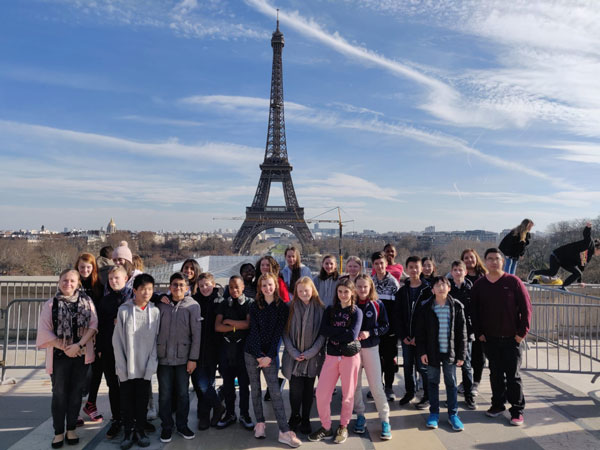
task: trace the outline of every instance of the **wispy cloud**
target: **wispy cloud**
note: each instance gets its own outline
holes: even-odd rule
[[[173,119],[161,117],[154,117],[135,115],[127,115],[123,116],[117,117],[118,119],[147,124],[152,125],[163,125],[185,127],[197,127],[206,126],[208,123],[203,122],[181,119]]]
[[[335,172],[328,177],[302,180],[301,184],[298,190],[300,194],[308,196],[313,195],[319,196],[319,195],[342,199],[353,198],[357,199],[364,198],[375,199],[384,201],[401,202],[400,192],[395,189],[387,187],[382,187],[373,182],[360,177],[343,173]]]
[[[209,1],[183,0],[175,3],[171,2],[150,2],[142,0],[96,0],[92,1],[78,0],[63,0],[83,15],[102,22],[115,23],[127,26],[137,26],[169,29],[175,34],[182,37],[203,39],[208,38],[228,40],[244,38],[253,39],[267,39],[271,36],[267,31],[251,25],[231,21],[232,14],[222,2]]]
[[[132,154],[149,157],[167,157],[199,163],[233,167],[242,171],[247,171],[250,163],[254,166],[259,163],[264,151],[256,148],[230,143],[210,142],[194,145],[180,143],[177,138],[171,138],[162,142],[140,142],[128,139],[100,134],[76,131],[31,124],[0,120],[0,129],[6,138],[8,134],[27,136],[29,140],[33,137],[40,139],[47,139],[46,146],[57,140],[67,141],[73,143],[83,144],[79,150],[94,152],[99,148],[114,152],[126,152]]]
[[[366,119],[362,117],[362,111],[349,117],[341,116],[337,111],[320,109],[290,102],[294,106],[288,111],[287,118],[313,126],[328,129],[352,129],[371,133],[405,137],[438,148],[455,150],[470,157],[475,157],[483,162],[510,172],[522,174],[542,180],[552,185],[565,189],[575,189],[575,187],[559,177],[530,167],[519,162],[488,154],[470,145],[462,139],[443,133],[421,129],[405,124],[386,121],[376,115],[373,119]],[[196,96],[183,99],[182,102],[202,106],[210,105],[220,107],[237,113],[245,117],[255,118],[256,115],[247,115],[247,109],[264,111],[268,106],[268,100],[254,97],[213,95],[211,96]],[[359,108],[353,107],[354,111]]]

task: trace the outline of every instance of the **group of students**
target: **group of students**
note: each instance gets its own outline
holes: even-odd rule
[[[98,259],[84,252],[72,268],[60,275],[57,295],[44,304],[40,317],[37,346],[46,349],[46,367],[52,378],[53,449],[79,442],[75,432],[83,391],[90,391],[83,410],[92,420],[102,420],[95,403],[102,374],[108,385],[112,421],[106,436],[111,440],[124,430],[121,448],[150,445],[147,432],[155,431],[147,416],[152,406],[151,378],[156,372],[159,388],[160,441],[169,443],[175,430],[186,440],[196,437],[188,425],[190,377],[198,399],[198,429],[225,428],[238,421],[235,411],[236,385],[239,393],[239,422],[259,439],[266,437],[260,374],[264,376],[279,430],[278,441],[295,448],[302,444],[295,432],[299,431],[314,442],[333,437],[337,444],[346,441],[353,410],[356,414],[353,432],[365,433],[366,421],[361,382],[363,368],[381,421],[381,440],[391,439],[389,401],[395,400],[393,388],[397,364],[398,340],[402,346],[405,393],[398,404],[408,405],[417,393],[416,371],[423,380],[423,396],[414,406],[430,410],[427,427],[438,428],[440,368],[446,385],[449,421],[453,430],[465,429],[458,416],[456,367],[461,367],[466,408],[473,409],[484,362],[484,319],[486,296],[477,296],[477,281],[489,275],[475,249],[465,249],[447,276],[436,276],[433,259],[410,256],[405,263],[407,278],[402,281],[404,266],[395,263],[396,249],[390,244],[372,255],[373,274],[363,274],[363,262],[357,257],[348,258],[345,275],[338,272],[335,256],[325,255],[318,275],[312,278],[297,249],[290,246],[285,252],[286,266],[282,269],[272,256],[262,256],[255,265],[244,264],[223,290],[193,259],[185,260],[180,271],[171,276],[167,294],[157,293],[153,277],[133,265],[134,257],[124,241],[114,250],[105,248]],[[502,382],[497,382],[496,412],[507,398],[512,405],[511,423],[521,425],[524,401],[517,372],[503,369]],[[527,334],[530,309],[528,296],[519,279],[503,272],[499,266],[494,275],[507,276],[517,288],[514,295],[521,339]],[[331,401],[341,378],[341,410],[339,426],[334,433],[331,417]],[[279,370],[289,382],[290,418],[286,417]],[[310,416],[314,394],[321,425],[315,432],[311,429]],[[223,381],[220,393],[214,388],[217,367]],[[521,389],[520,398],[514,401],[514,391]],[[255,421],[249,415],[251,397]],[[487,252],[502,257],[498,249]]]

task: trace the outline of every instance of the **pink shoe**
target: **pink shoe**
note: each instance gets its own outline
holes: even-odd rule
[[[278,441],[281,443],[287,444],[289,446],[293,448],[298,448],[301,444],[301,442],[293,431],[283,432],[280,431]]]
[[[255,425],[254,430],[254,435],[256,439],[264,439],[266,436],[265,430],[266,424],[263,422],[259,422]]]

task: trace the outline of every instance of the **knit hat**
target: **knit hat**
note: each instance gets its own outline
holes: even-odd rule
[[[123,258],[133,264],[132,260],[133,258],[131,250],[129,249],[127,241],[122,241],[118,244],[120,245],[114,249],[112,256],[113,259]]]

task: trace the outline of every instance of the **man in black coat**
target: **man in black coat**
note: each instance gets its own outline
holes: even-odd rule
[[[562,246],[552,251],[549,260],[550,269],[543,269],[531,271],[528,278],[529,280],[536,275],[555,276],[561,267],[572,274],[563,282],[563,288],[571,284],[576,281],[581,282],[581,278],[586,265],[589,263],[593,256],[600,256],[600,239],[591,239],[591,230],[592,224],[588,221],[583,231],[583,239],[579,241],[573,242]]]

